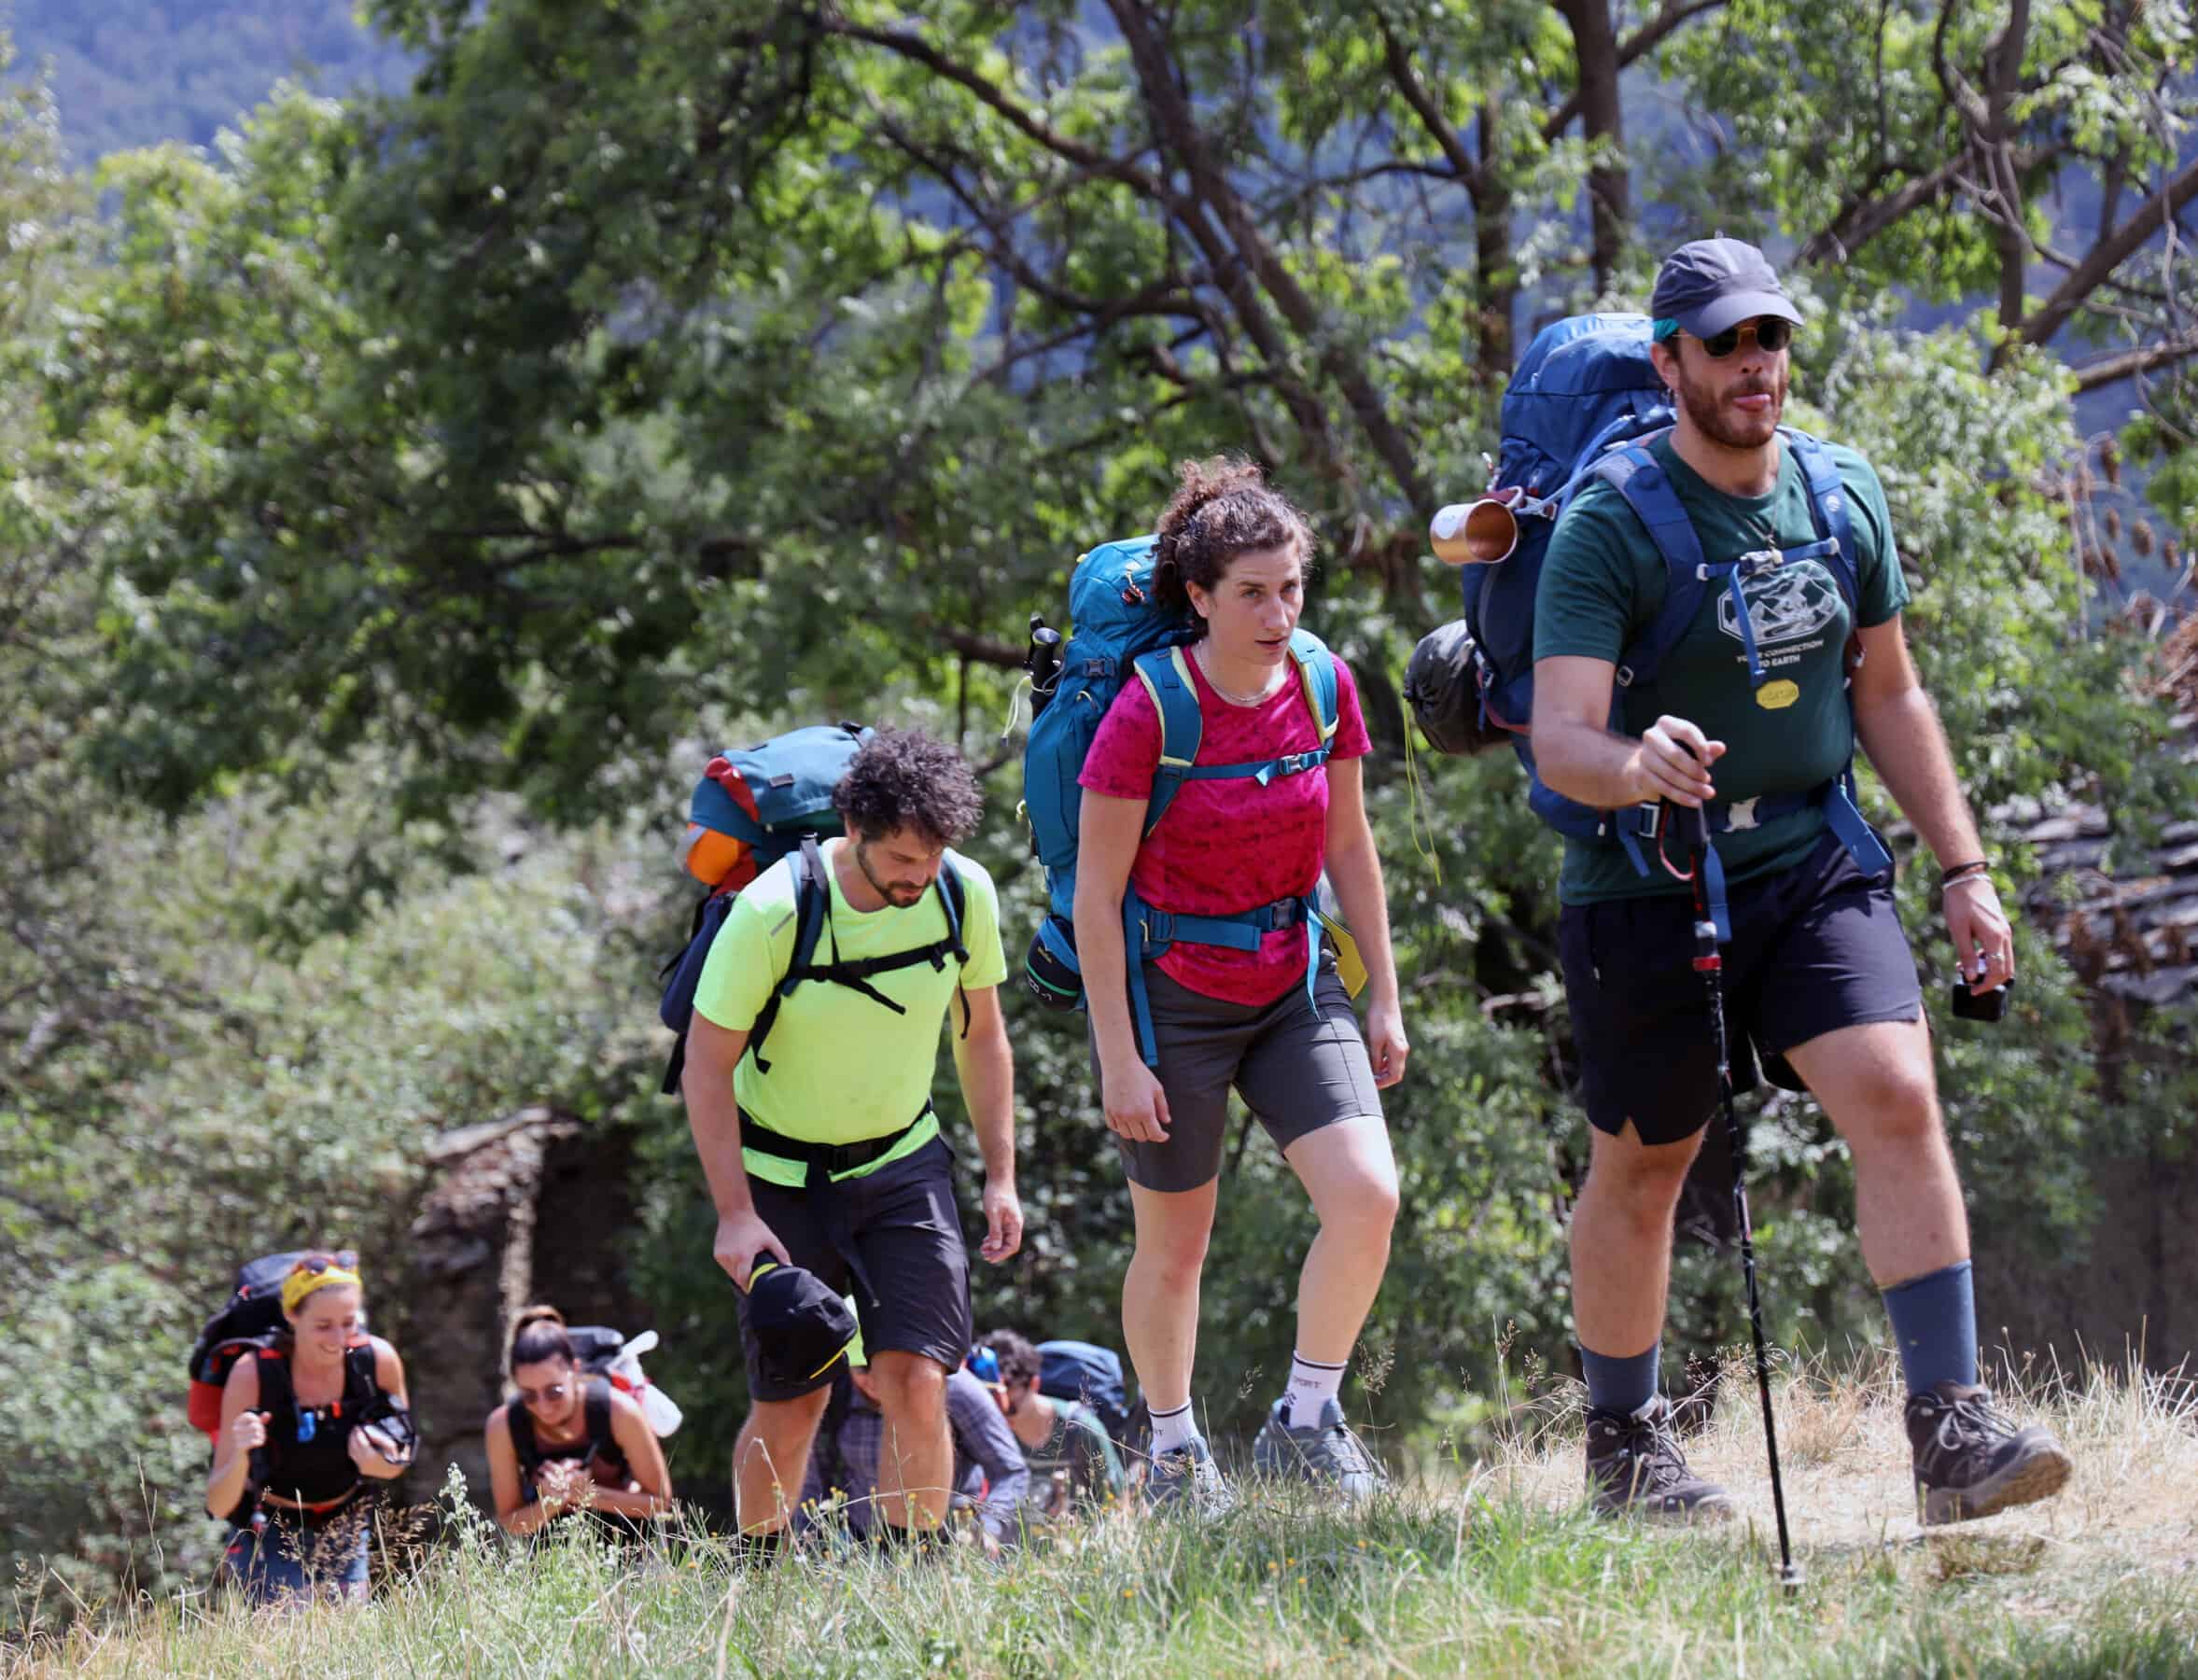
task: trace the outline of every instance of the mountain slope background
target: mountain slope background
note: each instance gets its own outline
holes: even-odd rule
[[[367,86],[395,91],[408,79],[412,62],[405,51],[360,26],[349,0],[15,0],[0,16],[15,37],[18,74],[49,61],[67,155],[80,167],[111,151],[173,140],[204,146],[264,99],[272,84],[287,76],[334,96]]]

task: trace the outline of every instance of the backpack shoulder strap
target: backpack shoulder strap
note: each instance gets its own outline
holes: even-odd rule
[[[1858,606],[1859,576],[1849,496],[1829,452],[1821,441],[1794,427],[1780,427],[1803,476],[1818,532],[1838,545],[1830,568],[1852,611]]]
[[[590,1381],[585,1392],[584,1415],[588,1452],[591,1460],[599,1456],[609,1461],[623,1472],[630,1474],[631,1466],[616,1439],[611,1384],[607,1377],[598,1376]]]
[[[258,1350],[256,1366],[259,1387],[259,1400],[255,1409],[272,1414],[269,1439],[286,1438],[294,1434],[297,1422],[295,1392],[288,1357],[278,1347],[268,1347]]]
[[[966,992],[961,984],[960,973],[970,959],[962,934],[966,912],[966,888],[949,855],[942,857],[936,883],[947,923],[951,956],[957,966],[957,996],[961,1002],[964,1018],[960,1036],[965,1040],[971,1030],[973,1016]]]
[[[370,1337],[361,1337],[346,1348],[343,1406],[362,1420],[370,1416],[373,1404],[383,1393],[378,1379],[376,1351]]]
[[[805,833],[790,865],[793,875],[796,918],[796,931],[791,960],[751,1027],[747,1046],[759,1072],[768,1073],[771,1064],[760,1053],[784,999],[807,973],[830,914],[830,885],[817,835]]]
[[[805,833],[800,841],[795,869],[796,936],[789,968],[779,981],[779,992],[790,991],[803,972],[812,966],[816,949],[830,918],[830,881],[818,835]]]
[[[1338,681],[1334,655],[1319,637],[1301,628],[1292,634],[1290,651],[1316,723],[1320,743],[1324,746],[1331,742],[1338,723]]]
[[[1202,718],[1195,684],[1188,670],[1186,648],[1180,644],[1140,655],[1132,666],[1155,706],[1161,730],[1160,754],[1146,814],[1145,833],[1152,833],[1178,791],[1186,773],[1195,763],[1202,738]]]
[[[542,1456],[531,1418],[524,1402],[514,1398],[506,1405],[507,1423],[522,1479],[532,1480],[540,1467]]]
[[[1617,676],[1621,688],[1652,681],[1660,664],[1692,622],[1706,588],[1703,552],[1691,522],[1666,472],[1643,440],[1609,451],[1592,470],[1619,493],[1651,536],[1667,567],[1667,590],[1663,608],[1647,630],[1625,650]]]
[[[966,965],[969,956],[962,935],[966,911],[966,886],[948,856],[943,856],[935,883],[947,923],[947,937],[951,948],[948,953],[959,966]]]

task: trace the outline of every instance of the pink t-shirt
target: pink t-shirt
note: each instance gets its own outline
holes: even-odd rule
[[[1186,780],[1136,856],[1129,879],[1138,896],[1158,910],[1193,915],[1227,915],[1312,891],[1323,864],[1328,791],[1325,768],[1277,777],[1263,788],[1252,777]],[[1205,765],[1249,763],[1318,747],[1318,726],[1295,666],[1276,691],[1257,706],[1242,707],[1222,698],[1186,651],[1201,710],[1202,734],[1195,763]],[[1265,1006],[1303,980],[1307,935],[1301,925],[1269,931],[1256,954],[1187,941],[1174,944],[1157,959],[1164,973],[1209,998]],[[1142,800],[1150,794],[1162,744],[1157,711],[1141,680],[1126,682],[1101,722],[1078,778],[1082,788],[1108,796]],[[1331,758],[1363,757],[1370,748],[1354,680],[1337,658],[1337,721]]]

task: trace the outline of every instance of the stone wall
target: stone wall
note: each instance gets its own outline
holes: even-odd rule
[[[645,1315],[624,1282],[623,1258],[633,1226],[631,1137],[620,1130],[585,1129],[572,1115],[539,1107],[438,1136],[426,1155],[434,1181],[411,1228],[405,1310],[397,1333],[422,1435],[418,1462],[405,1481],[413,1500],[434,1498],[453,1463],[462,1472],[476,1502],[486,1505],[489,1485],[482,1432],[486,1416],[504,1397],[503,1357],[515,1314],[539,1300],[555,1305],[572,1323],[608,1323],[632,1335],[646,1326]]]

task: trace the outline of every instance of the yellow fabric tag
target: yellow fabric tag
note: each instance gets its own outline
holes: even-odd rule
[[[1368,982],[1368,974],[1353,937],[1340,922],[1331,917],[1326,922],[1326,931],[1336,948],[1338,974],[1351,997],[1354,999],[1363,991]]]
[[[1756,693],[1757,705],[1765,709],[1776,710],[1789,707],[1798,700],[1799,693],[1799,685],[1788,679],[1780,679],[1764,684]]]

